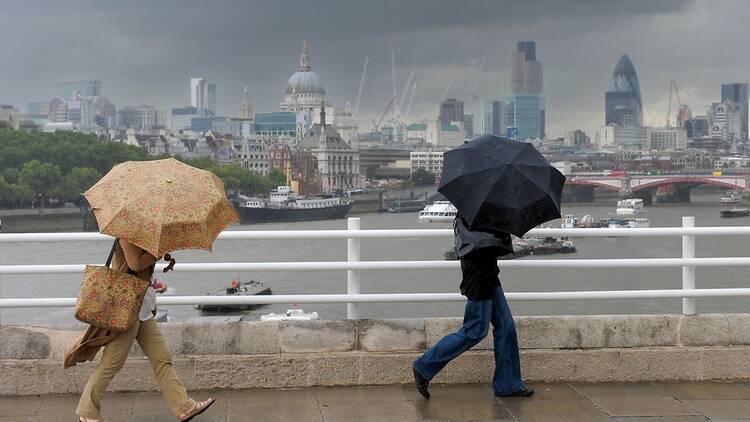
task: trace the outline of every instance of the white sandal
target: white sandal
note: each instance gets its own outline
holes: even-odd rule
[[[202,402],[196,402],[194,406],[189,410],[179,415],[179,419],[183,422],[187,422],[206,411],[215,401],[214,399],[210,398]]]

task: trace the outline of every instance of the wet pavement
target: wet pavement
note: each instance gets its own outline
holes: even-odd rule
[[[424,400],[411,386],[356,387],[194,392],[195,399],[217,398],[215,405],[194,422],[272,422],[445,421],[538,421],[543,422],[566,421],[574,422],[589,421],[644,422],[750,421],[750,384],[702,382],[698,383],[572,384],[528,384],[538,392],[533,398],[495,398],[488,385],[469,385],[431,386],[432,399]],[[76,395],[48,395],[44,396],[0,397],[0,422],[32,421],[41,422],[76,421],[74,413],[77,402]],[[118,393],[106,396],[103,401],[103,412],[109,422],[154,422],[178,420],[168,412],[160,393]]]

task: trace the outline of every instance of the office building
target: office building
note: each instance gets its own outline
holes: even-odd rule
[[[640,88],[637,74],[631,61],[627,55],[622,55],[617,64],[613,73],[609,89],[605,94],[605,125],[609,125],[613,124],[623,126],[631,125],[636,126],[643,126],[643,113]]]
[[[410,151],[410,173],[413,174],[419,169],[423,169],[435,175],[436,177],[436,181],[439,181],[442,175],[442,171],[444,155],[444,151],[429,149],[431,150]]]
[[[49,113],[50,101],[35,101],[27,103],[27,114],[34,115],[48,115]]]
[[[687,148],[687,130],[681,127],[671,128],[654,128],[650,127],[646,129],[646,135],[647,145],[649,150],[665,151],[684,150]]]
[[[79,103],[80,107],[80,122],[81,127],[88,128],[98,127],[107,129],[116,127],[117,114],[115,105],[110,102],[107,98],[99,96],[82,99]]]
[[[480,103],[480,109],[479,124],[476,131],[476,135],[484,135],[488,134],[496,136],[505,136],[506,120],[506,111],[504,101],[494,100],[482,99]]]
[[[463,121],[464,111],[464,106],[463,102],[454,98],[448,98],[440,103],[439,114],[439,119],[441,123],[446,124],[450,124],[457,121]]]
[[[18,114],[19,116],[18,110],[14,106],[10,105],[0,105],[0,121],[7,123],[10,127],[14,129],[18,129],[19,125]]]
[[[566,147],[578,149],[583,149],[591,143],[591,139],[584,131],[580,130],[570,130],[564,132],[563,145]]]
[[[513,138],[521,140],[530,139],[543,139],[546,134],[545,100],[543,93],[543,63],[537,60],[535,41],[522,41],[517,43],[517,47],[513,54],[511,72],[511,95],[506,98],[506,108],[505,117],[507,128],[503,132]]]
[[[65,99],[59,97],[55,97],[49,101],[49,111],[48,118],[49,122],[55,123],[68,122],[68,105]]]
[[[748,83],[729,83],[721,85],[721,101],[723,102],[728,100],[738,105],[738,110],[740,114],[740,127],[739,140],[744,141],[748,141]]]
[[[196,117],[200,117],[200,115],[197,108],[193,106],[186,106],[184,107],[173,108],[171,111],[171,129],[175,131],[188,130],[191,128],[191,119]]]
[[[545,136],[545,103],[543,95],[537,94],[514,94],[506,98],[506,121],[508,126],[505,135],[510,138],[519,140],[536,139],[543,139]]]
[[[646,146],[646,130],[643,126],[627,125],[623,126],[612,124],[600,128],[597,138],[596,145],[598,149],[607,148],[615,148],[623,150],[643,150]]]
[[[97,79],[72,79],[68,80],[61,80],[57,82],[57,96],[67,100],[71,100],[79,96],[83,98],[97,96],[101,96],[101,81]]]
[[[534,41],[522,41],[517,43],[517,49],[514,51],[512,59],[511,76],[512,81],[511,86],[511,93],[534,94],[539,94],[543,93],[543,63],[536,60],[536,46]]]
[[[711,121],[709,117],[704,115],[705,116],[696,116],[689,119],[685,122],[684,126],[686,130],[686,134],[688,139],[697,139],[701,138],[708,137],[711,129]]]
[[[207,115],[216,116],[216,86],[214,83],[210,83],[204,78],[191,78],[190,81],[191,106],[196,108],[199,114],[205,116]]]
[[[463,117],[465,135],[466,139],[472,139],[474,136],[474,114],[465,114]]]
[[[124,107],[118,111],[118,119],[120,128],[130,128],[144,131],[158,127],[164,127],[166,124],[166,112],[149,105],[134,106]]]
[[[741,105],[728,100],[718,103],[713,103],[708,110],[708,116],[711,122],[711,127],[709,135],[714,138],[720,139],[726,142],[732,142],[740,140],[741,132]]]

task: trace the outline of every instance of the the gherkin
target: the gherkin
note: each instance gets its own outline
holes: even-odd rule
[[[642,126],[643,122],[643,112],[640,88],[636,71],[630,59],[627,55],[622,55],[616,66],[611,79],[609,90],[605,95],[605,125],[616,124],[622,126]]]

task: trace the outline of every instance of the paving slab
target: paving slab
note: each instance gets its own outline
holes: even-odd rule
[[[289,389],[220,390],[191,392],[198,399],[213,397],[217,400],[210,410],[194,420],[198,422],[369,422],[504,421],[537,422],[705,422],[750,421],[750,388],[739,383],[697,382],[689,383],[590,384],[530,383],[537,393],[531,398],[494,398],[490,384],[448,385],[430,385],[432,399],[424,400],[413,386],[341,387]],[[0,397],[0,422],[69,422],[75,419],[74,414],[79,396],[71,394],[34,396]],[[102,412],[109,422],[174,421],[160,393],[115,393],[104,396]]]
[[[716,382],[703,382],[699,383],[661,383],[655,384],[667,391],[674,397],[680,400],[706,400],[729,399],[750,399],[750,389],[740,384]]]
[[[544,384],[532,383],[527,386],[535,390],[535,395],[530,398],[506,398],[500,399],[504,405],[518,421],[529,422],[545,422],[549,421],[570,422],[588,421],[595,422],[608,422],[612,420],[607,414],[582,395],[566,384]]]
[[[750,421],[750,400],[687,400],[683,402],[702,414],[706,416],[712,421],[734,420],[739,421]]]

